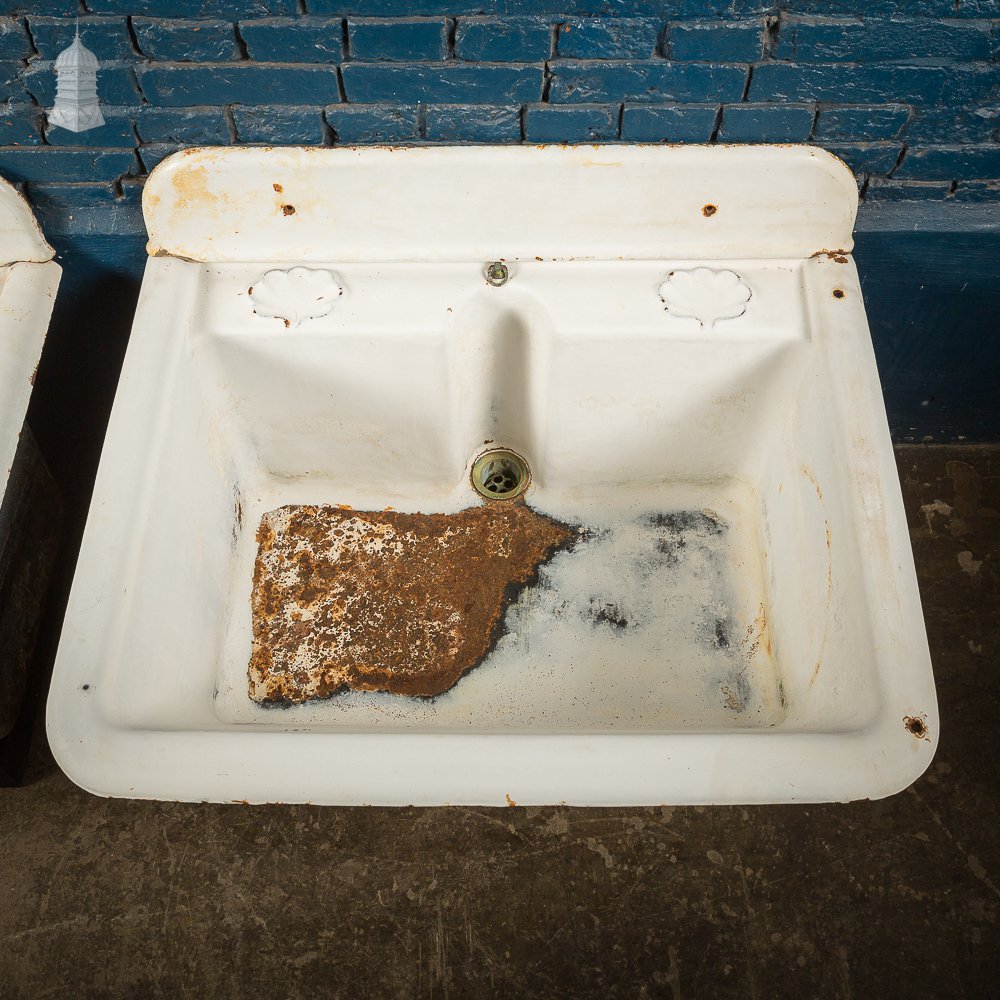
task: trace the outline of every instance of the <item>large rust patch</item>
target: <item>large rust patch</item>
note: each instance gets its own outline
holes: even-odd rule
[[[253,639],[248,673],[250,698],[260,703],[297,703],[329,696],[347,688],[428,697],[445,692],[484,659],[501,630],[505,607],[536,577],[540,565],[577,538],[575,530],[516,502],[489,504],[451,514],[434,514],[360,511],[328,506],[291,505],[264,514],[257,534],[258,548],[251,596]]]

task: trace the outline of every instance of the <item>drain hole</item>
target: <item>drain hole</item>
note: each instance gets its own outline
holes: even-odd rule
[[[480,494],[488,499],[504,500],[513,499],[523,493],[530,480],[530,473],[526,462],[518,454],[506,449],[493,449],[484,453],[477,458],[472,469],[472,485]]]

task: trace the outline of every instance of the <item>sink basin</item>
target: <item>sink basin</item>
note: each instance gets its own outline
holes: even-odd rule
[[[24,420],[61,273],[27,203],[12,186],[0,179],[0,473],[3,479],[0,489],[0,741],[9,736],[17,723],[28,678],[30,656],[57,540],[59,507],[51,479]]]
[[[934,687],[903,511],[851,241],[857,186],[843,163],[812,147],[598,147],[482,148],[196,149],[169,158],[150,177],[143,199],[151,252],[67,613],[48,708],[48,737],[61,767],[80,785],[100,794],[189,800],[339,803],[622,804],[820,801],[886,796],[910,784],[930,763],[938,733]]]

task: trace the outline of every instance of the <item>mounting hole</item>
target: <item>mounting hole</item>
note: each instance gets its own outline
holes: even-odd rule
[[[840,299],[844,298],[845,294],[844,290],[838,288],[833,290],[833,297]]]
[[[296,210],[294,206],[289,204],[285,204],[280,207],[282,212],[285,216],[289,216],[295,214]]]
[[[485,498],[493,500],[510,500],[522,495],[530,481],[530,473],[527,463],[516,453],[507,449],[491,449],[478,456],[472,467],[471,479],[474,489]]]
[[[710,203],[703,206],[702,211],[703,216],[707,217],[711,217],[718,211],[718,207],[715,205]]]

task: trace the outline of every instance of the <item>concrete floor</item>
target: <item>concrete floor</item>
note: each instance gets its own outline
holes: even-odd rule
[[[98,799],[76,789],[59,771],[39,738],[25,788],[0,790],[0,998],[84,997],[537,997],[552,998],[995,997],[1000,995],[1000,755],[998,643],[1000,636],[1000,449],[917,447],[898,450],[937,680],[943,729],[936,761],[914,787],[888,800],[816,807],[597,809],[550,808],[346,809],[210,806]]]

